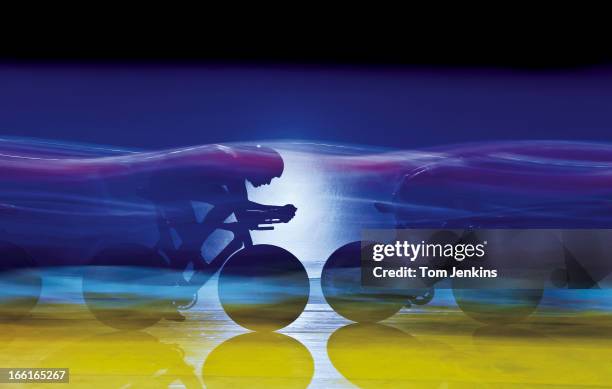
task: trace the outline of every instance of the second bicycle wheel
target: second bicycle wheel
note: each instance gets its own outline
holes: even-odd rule
[[[239,251],[230,258],[220,272],[218,284],[219,299],[226,313],[238,324],[248,329],[258,331],[274,331],[289,325],[298,318],[304,309],[308,300],[310,289],[308,276],[304,267],[300,261],[288,251],[272,245],[255,245]]]
[[[322,270],[321,281],[322,292],[328,304],[339,314],[347,319],[361,323],[374,323],[388,318],[396,313],[409,302],[409,293],[398,290],[393,290],[366,288],[362,286],[361,261],[361,242],[353,242],[340,247],[329,257]]]

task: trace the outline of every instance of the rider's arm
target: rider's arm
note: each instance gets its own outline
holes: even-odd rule
[[[247,200],[245,209],[249,210],[264,211],[268,211],[277,210],[281,208],[282,208],[282,206],[270,205],[266,205]]]
[[[265,219],[286,222],[292,219],[295,215],[296,209],[293,205],[288,204],[283,206],[271,205],[265,205],[248,200],[248,195],[244,181],[241,182],[237,182],[227,186],[229,194],[234,200],[233,202],[234,210],[236,217],[239,221],[246,221],[253,218],[258,219],[260,218]],[[257,212],[266,213],[269,215],[256,216]]]
[[[280,208],[279,206],[267,205],[262,204],[254,202],[249,200],[246,188],[244,182],[236,182],[227,186],[229,194],[234,200],[234,208],[238,213],[242,213],[247,210],[256,210],[267,211]]]

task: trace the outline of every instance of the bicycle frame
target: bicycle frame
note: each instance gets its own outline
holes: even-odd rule
[[[205,262],[200,256],[201,263],[194,263],[195,270],[189,281],[185,280],[185,285],[195,289],[194,292],[200,289],[216,272],[220,270],[227,261],[237,252],[243,249],[253,246],[253,242],[250,233],[249,226],[245,224],[239,219],[239,215],[235,215],[236,221],[229,223],[223,223],[218,229],[230,231],[234,236],[232,240],[209,262]],[[160,225],[160,239],[158,243],[158,250],[171,260],[178,255],[185,255],[181,250],[171,249],[174,245],[170,231],[170,227],[166,224]],[[273,229],[273,227],[264,227],[265,230]]]

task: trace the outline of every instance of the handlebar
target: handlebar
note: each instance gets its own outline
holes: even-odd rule
[[[252,245],[252,241],[250,236],[249,231],[265,231],[274,230],[274,226],[270,224],[275,224],[288,222],[293,216],[296,210],[294,209],[283,207],[277,207],[261,210],[257,209],[253,210],[246,210],[239,213],[241,214],[235,214],[236,219],[236,223],[225,223],[228,224],[234,224],[233,228],[231,228],[234,232],[236,238],[243,241],[246,246]]]
[[[257,225],[256,227],[250,229],[253,230],[261,231],[268,230],[274,230],[274,226],[261,225]]]
[[[268,210],[247,210],[242,213],[239,222],[247,225],[249,230],[273,230],[274,228],[273,224],[286,223],[293,217],[292,210],[286,211],[288,209],[284,207],[279,207],[277,208],[272,208]]]

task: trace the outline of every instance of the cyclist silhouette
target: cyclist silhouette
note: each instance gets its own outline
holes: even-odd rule
[[[178,313],[177,309],[189,302],[194,303],[197,297],[197,292],[215,272],[221,268],[225,261],[233,252],[228,253],[224,250],[213,259],[206,261],[202,255],[202,246],[209,236],[218,228],[238,234],[245,230],[273,229],[259,224],[287,222],[293,218],[297,209],[291,204],[281,206],[265,205],[250,201],[247,193],[246,180],[256,187],[270,184],[273,178],[282,176],[284,168],[283,158],[274,150],[266,147],[233,147],[219,146],[221,151],[217,150],[209,156],[215,159],[214,163],[208,162],[204,167],[197,164],[163,167],[157,170],[151,177],[143,195],[155,204],[160,237],[157,248],[167,259],[171,268],[177,270],[180,275],[176,281],[186,292],[183,298],[172,301],[174,307],[166,317],[172,320],[184,320],[183,316]],[[200,222],[197,217],[193,202],[207,203],[212,207]],[[189,280],[184,279],[183,272],[191,265],[195,272]],[[226,222],[233,215],[236,222]],[[241,238],[251,240],[247,234]]]

